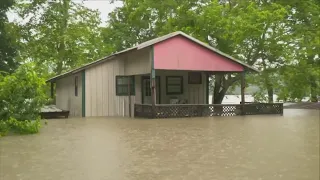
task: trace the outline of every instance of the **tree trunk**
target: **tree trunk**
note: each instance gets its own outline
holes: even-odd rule
[[[267,89],[268,97],[268,101],[269,103],[273,103],[273,98],[274,90],[273,85],[270,81],[269,77],[267,75],[265,78],[265,85]]]
[[[213,104],[222,104],[222,102],[226,93],[228,89],[229,88],[222,88],[222,90],[218,92],[215,92]]]
[[[63,67],[62,62],[60,59],[57,63],[57,66],[56,71],[57,75],[60,75],[62,72]]]
[[[231,78],[230,73],[228,77],[228,78],[221,74],[215,74],[213,80],[214,78],[214,86],[212,94],[212,104],[222,104],[222,102],[227,91],[231,85],[235,82],[240,79],[240,76],[238,76]]]
[[[214,90],[212,93],[211,104],[214,104],[214,99],[215,95],[214,94]]]
[[[61,19],[60,30],[60,39],[58,43],[58,53],[59,59],[57,63],[57,67],[56,72],[57,74],[61,74],[63,69],[63,62],[66,61],[66,56],[65,33],[66,30],[68,25],[68,20],[69,16],[68,12],[70,7],[69,2],[70,4],[70,0],[63,0],[63,9],[62,7],[63,18]]]
[[[317,102],[318,100],[317,96],[318,94],[318,87],[319,89],[317,82],[317,78],[319,77],[312,75],[311,74],[309,79],[310,85],[310,95],[311,93],[310,101],[313,102]],[[314,62],[315,56],[313,55],[309,55],[308,58],[308,64],[313,64]]]
[[[272,86],[268,86],[270,87],[267,87],[268,97],[268,101],[269,103],[273,103],[274,102],[273,95],[274,95],[274,91]]]
[[[317,84],[314,78],[312,78],[312,81],[310,83],[311,92],[311,96],[310,101],[313,102],[318,102],[317,93],[317,87],[318,89]]]
[[[224,75],[215,75],[215,79],[213,95],[213,104],[222,104],[223,99],[229,87],[226,82],[228,80],[224,79]]]

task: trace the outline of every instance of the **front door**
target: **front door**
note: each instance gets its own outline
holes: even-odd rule
[[[142,79],[142,103],[145,104],[152,104],[151,92],[150,83],[150,77],[146,76],[143,76]],[[160,80],[159,76],[156,76],[156,104],[160,104]]]

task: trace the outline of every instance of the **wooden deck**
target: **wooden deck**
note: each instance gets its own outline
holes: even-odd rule
[[[45,106],[42,108],[40,113],[41,119],[48,119],[64,117],[64,118],[68,118],[69,114],[69,111],[63,110],[62,110],[58,108],[54,105],[47,105],[49,106]]]
[[[222,116],[226,116],[249,115],[255,115],[272,114],[276,114],[283,115],[283,103],[251,103],[249,104],[243,104],[245,105],[237,104],[158,104],[154,106],[147,104],[135,104],[135,117],[156,118],[162,118],[195,117],[199,117]]]

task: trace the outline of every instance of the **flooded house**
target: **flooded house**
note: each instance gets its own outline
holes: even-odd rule
[[[118,116],[159,118],[176,117],[226,115],[241,115],[265,113],[270,114],[282,114],[282,104],[251,104],[217,105],[209,104],[209,76],[216,73],[241,73],[241,101],[245,102],[244,90],[245,84],[245,73],[250,72],[259,72],[256,69],[228,55],[223,53],[200,41],[182,32],[174,32],[146,42],[116,53],[52,78],[47,81],[51,83],[52,94],[55,85],[56,107],[69,111],[71,116],[81,117],[104,116]],[[269,109],[267,112],[262,109]]]

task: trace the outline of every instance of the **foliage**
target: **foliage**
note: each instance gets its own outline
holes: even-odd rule
[[[277,2],[287,7],[289,14],[288,20],[286,25],[290,28],[291,40],[290,44],[293,48],[292,53],[292,57],[287,59],[287,66],[279,69],[280,79],[281,79],[279,95],[284,99],[296,99],[301,100],[303,97],[311,95],[311,101],[317,101],[317,95],[320,95],[320,56],[320,26],[320,1],[316,0],[306,0],[302,1],[294,0],[291,1],[277,0]]]
[[[33,69],[33,64],[24,64],[19,67],[15,72],[9,75],[5,76],[0,76],[0,120],[7,120],[13,118],[19,120],[27,120],[25,119],[33,120],[38,118],[41,107],[45,104],[47,99],[45,91],[45,79],[38,77],[36,73]]]
[[[20,24],[23,28],[22,32],[24,45],[21,49],[21,56],[20,58],[25,60],[35,62],[39,72],[46,76],[55,75],[100,58],[102,54],[107,53],[100,37],[100,28],[99,26],[101,22],[98,12],[87,8],[82,5],[69,0],[57,1],[36,1],[32,2],[28,1],[23,1],[18,4],[15,9],[22,19],[30,19],[24,24]]]
[[[310,92],[314,94],[319,94],[318,90],[319,78],[318,80],[320,66],[319,61],[319,38],[313,37],[319,37],[320,3],[315,0],[308,0],[301,2],[297,0],[290,1],[282,0],[250,0],[246,1],[236,0],[186,0],[182,1],[165,0],[160,3],[154,0],[122,0],[123,6],[115,9],[109,16],[108,25],[103,32],[105,43],[113,45],[113,49],[117,51],[170,32],[181,30],[203,41],[225,53],[229,54],[262,71],[260,74],[248,74],[247,79],[250,84],[258,85],[261,90],[257,95],[267,93],[269,102],[273,101],[273,94],[277,93],[288,98],[300,98],[309,93],[296,93],[297,89],[301,92]],[[211,77],[211,87],[214,103],[221,103],[224,95],[240,78],[238,74],[228,75],[219,74]],[[304,86],[296,86],[297,79]],[[307,71],[300,69],[306,67]],[[303,71],[305,76],[300,76]]]
[[[5,121],[4,120],[0,120],[0,137],[3,136],[7,135],[8,132],[11,132],[19,134],[34,134],[39,132],[41,126],[40,122],[40,118],[38,118],[35,120],[27,120],[19,121],[11,117],[9,120]]]
[[[40,118],[38,118],[35,120],[27,120],[19,121],[13,118],[10,118],[7,122],[9,127],[12,132],[20,134],[34,134],[39,132],[40,128]]]
[[[0,137],[3,136],[4,136],[8,133],[10,128],[9,127],[8,123],[6,121],[0,120]]]
[[[274,3],[263,5],[253,1],[222,1],[196,0],[178,1],[166,0],[159,4],[154,0],[137,1],[135,0],[126,0],[123,7],[118,8],[110,14],[108,24],[104,31],[105,43],[110,42],[114,43],[114,49],[119,50],[158,36],[179,30],[183,31],[203,41],[225,53],[229,54],[261,70],[267,70],[271,72],[277,68],[284,65],[284,58],[289,51],[286,44],[277,43],[280,41],[287,42],[288,36],[285,32],[286,28],[283,24],[288,11],[281,5]],[[227,75],[219,74],[212,77],[211,83],[214,96],[214,103],[221,103],[222,100],[229,87],[240,79],[239,74],[231,74]],[[259,81],[267,82],[265,86],[270,86],[270,81],[269,73],[265,73],[261,77]]]
[[[11,72],[15,69],[16,69],[18,64],[16,60],[15,59],[16,52],[18,47],[17,46],[16,40],[12,34],[11,28],[12,24],[13,23],[9,23],[7,17],[6,13],[9,9],[9,8],[13,6],[14,2],[13,0],[1,0],[0,11],[0,63],[0,73],[3,72]]]

